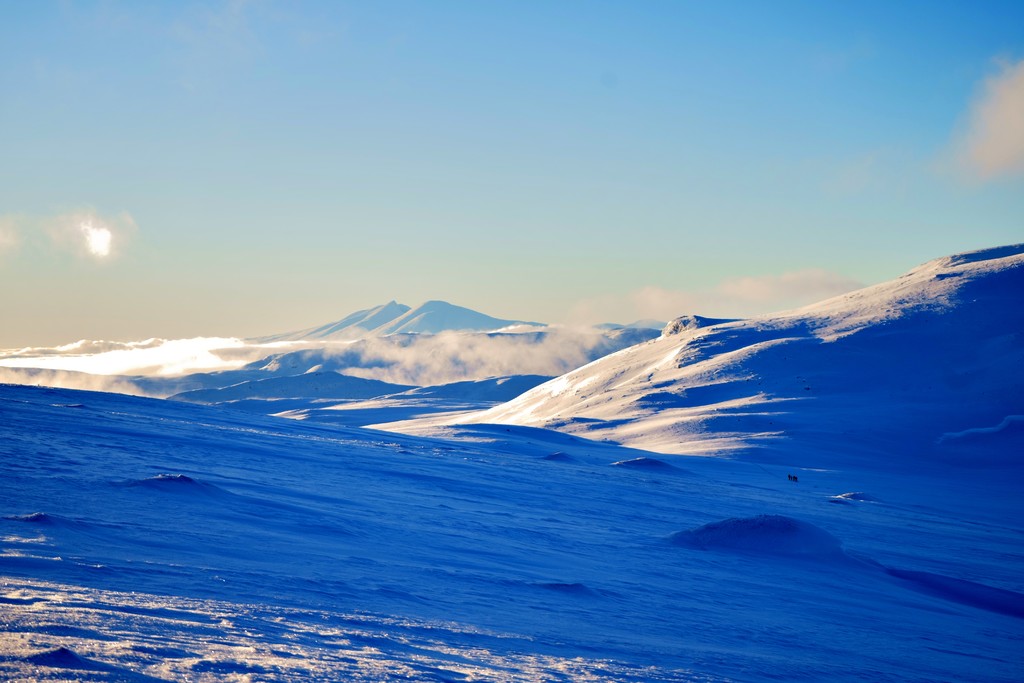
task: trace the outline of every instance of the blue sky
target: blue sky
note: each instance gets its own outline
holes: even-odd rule
[[[572,322],[754,313],[893,277],[922,261],[953,252],[1024,240],[1024,164],[1019,117],[1024,85],[1023,3],[581,2],[192,2],[21,2],[0,0],[0,235],[0,346],[62,343],[85,337],[118,339],[271,333],[316,324],[389,300],[445,299],[502,317]],[[110,254],[90,253],[82,222],[111,232]]]

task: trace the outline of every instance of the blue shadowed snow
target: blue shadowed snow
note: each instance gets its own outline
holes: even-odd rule
[[[992,609],[991,597],[1020,593],[1020,529],[1012,524],[1019,506],[1013,486],[955,486],[934,477],[909,484],[902,476],[869,475],[884,505],[852,508],[825,504],[832,491],[867,488],[860,472],[802,472],[799,486],[786,481],[786,471],[733,461],[688,459],[686,476],[637,475],[613,464],[645,456],[636,451],[528,427],[467,426],[477,440],[455,442],[321,426],[179,403],[112,395],[8,386],[0,388],[4,477],[0,482],[4,608],[17,633],[34,632],[34,648],[5,636],[4,648],[21,656],[0,663],[0,671],[25,673],[28,656],[65,646],[85,659],[167,680],[237,670],[271,681],[302,677],[300,670],[333,672],[327,678],[379,680],[430,679],[430,670],[467,671],[488,679],[550,680],[573,661],[574,677],[629,681],[823,678],[841,669],[853,678],[883,671],[907,680],[977,676],[980,656],[988,680],[1012,680],[1022,661],[1016,643],[1024,622],[1011,611]],[[971,601],[947,587],[939,592],[898,572],[920,572],[978,586]],[[695,543],[683,548],[662,540],[682,527]],[[76,624],[77,635],[47,634],[55,621]],[[925,644],[956,640],[957,648],[938,653]],[[162,657],[161,648],[192,656]]]
[[[760,515],[752,518],[728,519],[704,525],[694,529],[673,534],[670,538],[674,544],[706,550],[723,550],[747,553],[792,557],[841,559],[843,555],[841,542],[825,530],[802,521],[781,515]]]

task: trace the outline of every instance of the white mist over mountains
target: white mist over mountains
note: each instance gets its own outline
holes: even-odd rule
[[[225,372],[244,368],[249,364],[263,365],[284,362],[305,363],[297,372],[321,369],[325,364],[352,376],[420,386],[509,375],[559,375],[607,352],[656,335],[662,323],[653,320],[633,326],[608,325],[601,328],[589,327],[549,326],[542,323],[501,319],[442,301],[429,301],[415,308],[392,301],[386,304],[354,312],[340,320],[307,329],[249,339],[226,337],[203,337],[176,340],[152,339],[137,342],[81,341],[56,347],[31,347],[0,352],[0,381],[105,390],[136,394],[152,393],[133,383],[132,377],[176,377],[193,373]]]

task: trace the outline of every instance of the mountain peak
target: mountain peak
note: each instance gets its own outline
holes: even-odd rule
[[[434,334],[447,331],[467,331],[488,332],[515,325],[543,326],[541,323],[502,319],[497,318],[441,300],[428,300],[416,308],[406,312],[383,327],[375,330],[375,335],[399,334]]]
[[[414,308],[393,300],[387,303],[352,313],[340,320],[304,330],[259,338],[259,342],[292,341],[337,341],[398,334],[433,334],[450,331],[465,331],[488,332],[515,325],[544,326],[543,323],[501,319],[441,300],[429,300]]]

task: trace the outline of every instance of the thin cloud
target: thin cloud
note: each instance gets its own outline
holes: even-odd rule
[[[1024,173],[1024,59],[1013,63],[1001,63],[999,72],[986,79],[979,94],[971,105],[969,121],[959,154],[961,165],[974,176],[984,181],[992,180],[1002,176],[1010,176]]]
[[[19,214],[0,215],[0,257],[14,253],[25,247],[69,253],[80,258],[100,262],[112,260],[122,254],[127,243],[138,229],[132,216],[126,212],[110,215],[102,215],[93,209],[87,208],[57,215],[44,217]]]
[[[753,305],[767,312],[774,308],[808,304],[862,287],[862,283],[847,277],[822,269],[806,269],[772,276],[734,278],[721,283],[717,289],[726,301]]]
[[[245,344],[236,338],[194,338],[174,340],[151,339],[139,342],[112,342],[83,340],[73,344],[47,349],[23,349],[0,352],[0,367],[85,373],[89,375],[145,375],[172,376],[198,371],[231,369],[244,365],[246,358],[225,359],[218,353],[222,350],[237,349]],[[267,353],[254,347],[249,360],[253,360]]]
[[[14,216],[0,216],[0,259],[6,254],[12,252],[18,248],[21,241],[18,226],[18,218]]]
[[[806,305],[863,287],[862,282],[822,269],[806,269],[775,275],[733,278],[723,281],[714,288],[688,291],[648,286],[623,295],[610,295],[583,300],[575,305],[568,317],[576,323],[620,322],[625,323],[641,319],[670,320],[685,314],[696,314],[726,317],[747,317]]]
[[[127,241],[138,229],[131,215],[126,212],[110,216],[103,216],[90,208],[59,215],[44,221],[45,230],[49,236],[53,246],[68,251],[80,257],[99,262],[108,261],[120,255]]]

